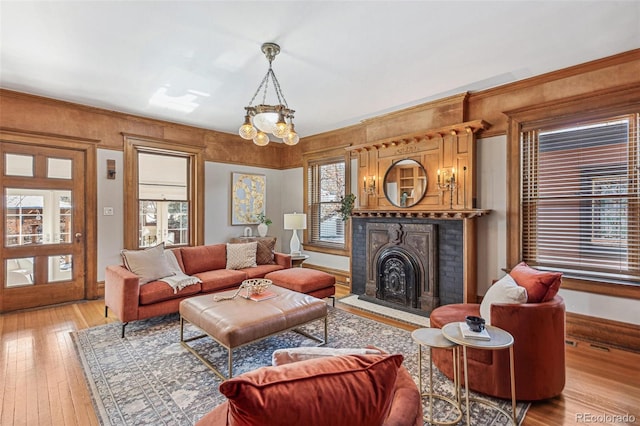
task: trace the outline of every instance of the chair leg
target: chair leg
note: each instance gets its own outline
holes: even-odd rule
[[[129,322],[126,322],[122,324],[121,338],[124,338],[125,336],[125,328],[128,323]]]
[[[108,306],[105,305],[105,318],[109,317],[108,316]]]

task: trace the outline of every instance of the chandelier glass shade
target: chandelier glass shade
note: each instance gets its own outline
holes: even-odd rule
[[[262,50],[269,62],[269,68],[248,106],[245,107],[246,113],[244,122],[239,130],[239,134],[243,139],[252,140],[256,145],[265,146],[270,142],[269,134],[282,139],[286,145],[296,145],[299,141],[299,137],[294,129],[293,120],[295,111],[289,108],[283,94],[276,76],[272,68],[272,63],[275,57],[280,51],[280,47],[274,43],[263,43]],[[266,103],[266,99],[270,80],[278,103],[272,106]],[[262,93],[262,104],[252,105],[260,93]]]

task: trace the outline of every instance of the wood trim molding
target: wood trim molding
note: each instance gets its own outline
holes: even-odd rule
[[[599,346],[609,347],[636,352],[640,352],[640,326],[633,324],[616,321],[574,313],[566,312],[566,333],[567,337],[592,343]]]
[[[428,211],[426,210],[369,210],[357,209],[352,212],[352,215],[358,217],[389,217],[412,218],[446,219],[460,220],[461,219],[468,219],[483,216],[490,214],[491,210],[485,209],[455,210]]]

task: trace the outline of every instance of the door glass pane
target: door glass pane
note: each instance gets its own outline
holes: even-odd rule
[[[70,281],[72,277],[72,255],[58,255],[54,256],[48,256],[48,282]]]
[[[22,258],[6,259],[5,264],[5,282],[7,288],[28,285],[33,285],[33,271],[34,257],[28,257],[26,258]]]
[[[47,177],[49,178],[68,179],[72,179],[72,160],[66,159],[48,158]]]
[[[71,191],[67,190],[56,190],[7,188],[5,198],[5,226],[6,234],[5,243],[6,247],[33,244],[50,244],[71,243],[72,208]]]
[[[5,154],[5,172],[7,176],[22,176],[33,177],[33,156],[27,155]]]

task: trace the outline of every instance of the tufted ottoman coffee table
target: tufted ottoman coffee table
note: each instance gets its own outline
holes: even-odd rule
[[[293,330],[322,344],[326,344],[328,337],[327,306],[324,301],[308,295],[271,285],[269,289],[278,295],[267,300],[255,301],[238,296],[230,300],[215,301],[213,294],[191,297],[180,302],[180,343],[224,380],[233,376],[233,349],[252,343],[289,330]],[[228,350],[228,377],[226,377],[205,358],[186,343],[209,336]],[[313,336],[296,328],[311,322],[324,319],[324,338]],[[206,333],[184,339],[184,321],[194,325]],[[236,293],[235,289],[214,294],[219,297],[229,297]]]
[[[308,268],[290,268],[272,272],[265,275],[265,279],[271,280],[274,285],[298,292],[310,295],[320,299],[331,296],[333,305],[335,306],[335,277],[328,273]]]

